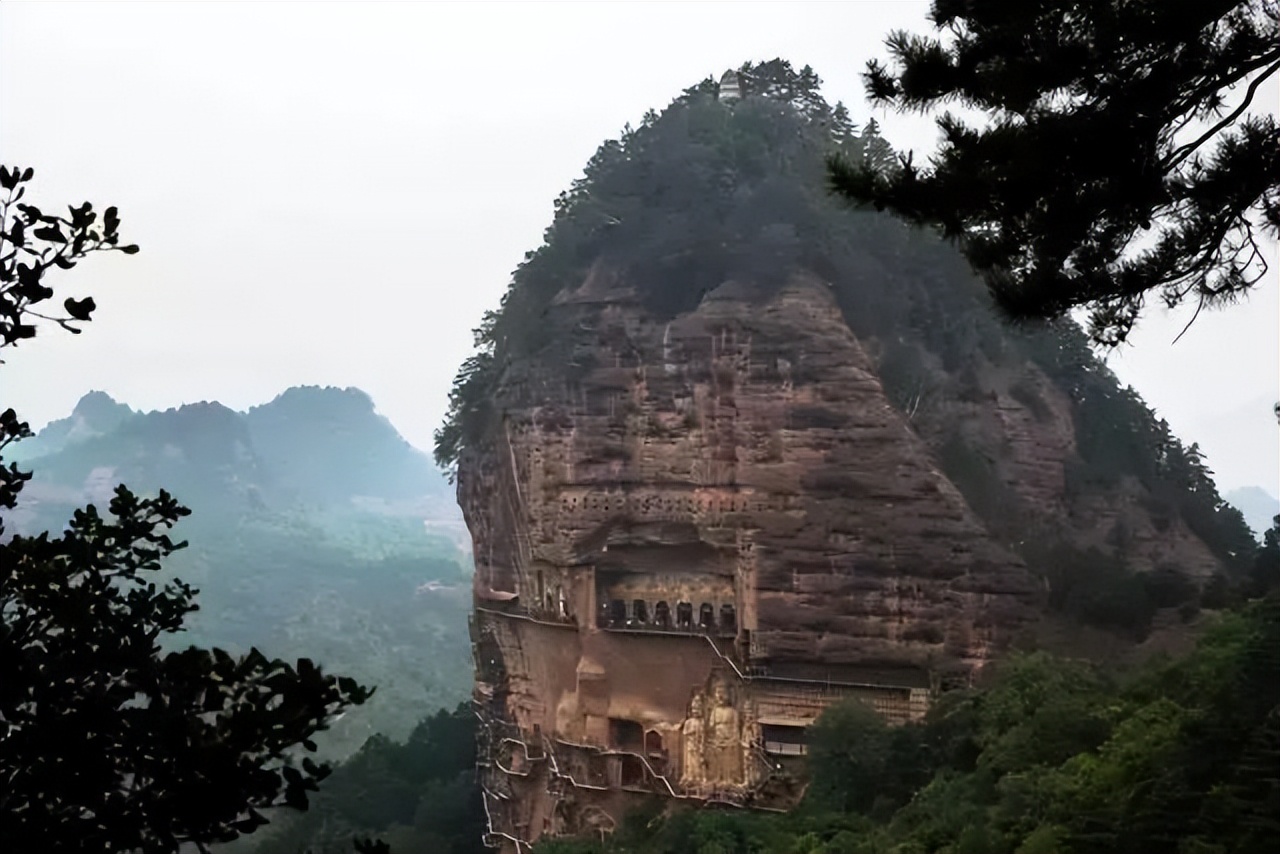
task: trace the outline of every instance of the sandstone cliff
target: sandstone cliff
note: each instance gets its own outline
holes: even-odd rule
[[[746,69],[731,100],[718,100],[714,82],[697,87],[629,137],[603,147],[572,192],[561,199],[545,247],[529,255],[501,308],[479,332],[483,347],[463,368],[437,454],[457,466],[458,497],[474,541],[476,708],[483,724],[482,777],[493,843],[518,849],[544,834],[609,830],[631,804],[651,797],[785,809],[803,793],[804,730],[830,702],[856,696],[896,722],[920,717],[938,691],[970,680],[1049,608],[1120,623],[1130,618],[1096,607],[1111,583],[1141,584],[1140,574],[1171,573],[1191,587],[1229,566],[1234,530],[1203,470],[1131,392],[1122,391],[1068,322],[1037,331],[1006,330],[985,306],[981,290],[946,246],[883,218],[839,210],[821,189],[822,157],[831,145],[853,157],[884,157],[883,144],[816,97],[815,79],[776,63]]]
[[[1035,599],[1035,583],[1018,556],[992,542],[956,488],[933,466],[927,446],[886,398],[874,369],[824,283],[802,275],[765,302],[756,301],[745,287],[729,282],[707,295],[695,312],[657,323],[637,304],[632,291],[603,273],[558,300],[545,319],[557,329],[556,345],[508,370],[497,393],[505,417],[493,447],[468,459],[459,470],[459,498],[475,539],[478,649],[482,652],[480,696],[510,745],[537,781],[513,785],[510,821],[531,837],[540,829],[579,829],[584,818],[542,793],[554,772],[525,752],[534,732],[551,740],[530,749],[564,764],[587,745],[584,772],[620,789],[670,786],[673,794],[747,798],[749,785],[769,777],[768,753],[742,747],[743,724],[734,725],[731,772],[691,769],[686,752],[714,765],[722,751],[692,751],[681,736],[696,696],[731,695],[734,714],[763,721],[762,743],[802,744],[799,732],[832,697],[856,693],[899,720],[920,714],[931,683],[978,668],[1027,617]],[[563,380],[564,367],[576,360],[593,364],[572,386]],[[619,749],[612,772],[607,753],[593,773],[595,750]],[[618,805],[612,795],[597,805],[613,816]]]

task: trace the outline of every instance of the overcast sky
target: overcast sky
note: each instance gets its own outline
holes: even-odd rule
[[[141,254],[93,259],[59,278],[69,293],[92,293],[101,307],[81,337],[52,330],[6,355],[0,378],[3,398],[36,426],[68,413],[81,393],[99,388],[138,408],[164,408],[203,399],[246,409],[295,384],[359,385],[410,441],[428,450],[455,367],[471,348],[470,330],[500,296],[524,253],[539,243],[556,195],[576,177],[598,144],[697,81],[746,61],[782,57],[817,69],[829,101],[845,100],[858,122],[868,118],[858,74],[892,28],[924,29],[926,2],[766,3],[246,3],[148,2],[39,3],[0,3],[0,162],[36,167],[35,201],[47,207],[84,201],[120,207],[124,240],[140,243]],[[1271,408],[1280,394],[1280,309],[1275,275],[1246,305],[1202,317],[1175,346],[1184,317],[1149,316],[1129,349],[1109,361],[1187,441],[1200,441],[1225,490],[1252,483],[1280,495],[1277,424]],[[930,149],[935,136],[927,120],[875,112],[895,146]]]

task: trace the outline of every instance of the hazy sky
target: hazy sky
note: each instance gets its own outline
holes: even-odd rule
[[[243,409],[296,384],[359,385],[411,441],[428,450],[454,370],[471,346],[470,330],[499,297],[524,253],[539,243],[556,195],[572,181],[600,142],[697,81],[746,61],[781,57],[816,68],[829,101],[845,100],[859,122],[868,116],[858,74],[892,28],[924,29],[926,2],[766,3],[238,3],[156,2],[0,3],[0,162],[36,167],[35,201],[47,207],[86,200],[121,208],[123,238],[141,244],[141,254],[95,259],[60,277],[70,293],[94,293],[100,308],[83,336],[50,331],[4,355],[0,391],[35,426],[66,414],[83,392],[99,388],[138,408],[162,408],[209,398]],[[1188,441],[1200,441],[1224,489],[1254,483],[1280,495],[1277,424],[1270,409],[1280,394],[1280,309],[1275,275],[1246,305],[1202,317],[1177,345],[1170,344],[1186,318],[1152,315],[1113,365]],[[896,146],[929,149],[935,137],[927,120],[875,112]]]

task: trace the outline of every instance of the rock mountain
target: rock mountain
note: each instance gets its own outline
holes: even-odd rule
[[[74,510],[92,502],[104,511],[117,483],[144,494],[164,487],[194,511],[174,531],[189,546],[173,554],[156,576],[157,584],[176,577],[198,588],[199,610],[189,616],[182,632],[161,639],[167,647],[195,644],[245,652],[254,646],[281,658],[309,657],[330,670],[378,687],[370,702],[344,716],[319,740],[326,757],[340,757],[355,750],[372,734],[404,738],[427,712],[462,701],[470,685],[466,620],[470,571],[468,557],[459,547],[460,520],[445,479],[430,458],[408,445],[360,389],[291,388],[269,402],[242,413],[210,401],[158,412],[137,412],[99,391],[86,395],[71,414],[15,446],[34,475],[15,511],[4,511],[7,532],[59,531]]]
[[[1015,643],[1033,643],[1047,613],[1139,638],[1156,614],[1242,572],[1255,545],[1238,513],[1219,498],[1196,446],[1184,447],[1130,389],[1122,389],[1070,321],[1012,329],[992,314],[981,286],[944,242],[872,212],[847,210],[825,192],[825,158],[836,154],[886,170],[902,167],[871,121],[857,129],[844,107],[823,101],[814,73],[776,60],[703,82],[600,149],[579,181],[559,199],[544,245],[526,257],[501,305],[476,332],[481,346],[459,371],[450,418],[438,434],[437,459],[456,466],[458,498],[473,540],[475,703],[483,723],[481,774],[493,843],[514,851],[547,834],[608,832],[630,808],[653,799],[775,808],[792,806],[804,790],[805,728],[834,700],[859,697],[893,721],[918,718],[941,691],[973,680],[988,662]]]
[[[21,531],[60,523],[71,509],[87,501],[105,501],[119,482],[141,491],[166,488],[200,515],[223,517],[289,507],[332,508],[355,506],[393,514],[448,519],[456,516],[447,498],[447,484],[429,457],[408,444],[385,418],[377,413],[369,396],[356,388],[291,387],[271,401],[241,414],[217,402],[199,402],[163,411],[137,412],[98,390],[84,395],[69,417],[52,422],[32,438],[16,444],[14,457],[36,473],[14,518]]]

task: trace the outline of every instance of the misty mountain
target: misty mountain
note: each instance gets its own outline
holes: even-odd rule
[[[272,401],[241,414],[217,402],[201,402],[161,411],[137,412],[100,391],[86,393],[69,417],[51,423],[34,437],[18,444],[16,458],[36,472],[23,507],[13,520],[19,532],[59,525],[71,508],[87,501],[105,501],[119,482],[143,493],[165,488],[199,515],[236,516],[303,506],[316,510],[359,507],[376,513],[446,520],[458,518],[446,480],[425,454],[412,447],[375,408],[370,396],[356,388],[304,387],[288,389]]]
[[[108,500],[116,484],[125,483],[136,491],[150,493],[165,488],[194,510],[207,514],[236,514],[264,509],[264,495],[272,493],[275,480],[254,450],[244,417],[219,403],[200,402],[161,412],[136,413],[123,419],[111,430],[64,442],[59,450],[23,463],[35,471],[28,498],[42,502],[42,510],[55,511],[63,518],[65,504]],[[56,524],[41,511],[39,523]],[[46,430],[38,434],[35,441],[43,440]],[[30,523],[18,522],[21,527],[29,529]]]
[[[254,448],[268,460],[277,484],[308,504],[340,504],[356,498],[404,501],[448,494],[448,486],[428,456],[405,441],[386,418],[376,413],[372,399],[358,388],[291,387],[269,403],[251,408],[244,417]],[[341,466],[316,465],[325,460],[341,461]]]
[[[1273,518],[1280,514],[1280,500],[1270,494],[1259,486],[1249,486],[1232,490],[1224,496],[1225,500],[1240,510],[1250,528],[1260,536],[1273,525]]]
[[[137,414],[130,406],[117,402],[103,391],[91,391],[83,396],[68,417],[52,421],[36,436],[20,442],[6,451],[6,458],[16,461],[23,462],[56,453],[69,445],[111,432],[126,420]]]
[[[197,587],[199,610],[189,616],[183,632],[168,639],[169,646],[217,646],[241,654],[253,646],[283,659],[305,657],[378,688],[370,703],[347,713],[319,743],[327,755],[345,755],[375,732],[401,738],[428,711],[458,703],[468,695],[471,672],[466,617],[470,591],[469,543],[445,478],[426,455],[409,445],[360,389],[291,388],[270,402],[241,413],[216,402],[200,402],[163,411],[139,412],[101,392],[85,394],[72,413],[19,444],[22,466],[35,472],[17,508],[4,514],[6,533],[58,532],[77,508],[93,503],[104,513],[116,485],[123,483],[139,494],[166,489],[194,512],[175,527],[175,538],[190,543],[168,559],[156,582],[176,577]]]

